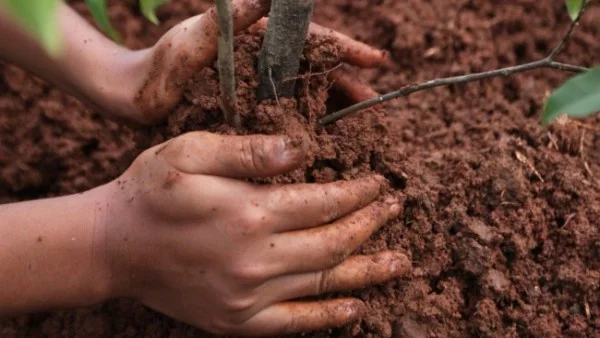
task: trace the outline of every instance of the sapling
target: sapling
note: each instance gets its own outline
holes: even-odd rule
[[[418,84],[408,85],[398,90],[357,104],[324,117],[319,121],[321,125],[330,124],[346,116],[393,99],[407,96],[413,93],[441,86],[466,83],[543,68],[551,68],[583,74],[572,77],[552,93],[545,103],[540,119],[543,124],[548,124],[562,114],[574,117],[586,117],[600,110],[600,68],[590,69],[556,61],[556,57],[564,48],[587,7],[593,0],[565,0],[566,8],[571,18],[571,23],[566,33],[558,45],[543,59],[516,66],[473,74],[431,80]],[[272,2],[268,25],[258,63],[258,72],[260,80],[258,94],[259,100],[293,96],[295,91],[295,80],[289,80],[297,78],[300,57],[304,46],[313,9],[313,0],[278,0]],[[34,1],[12,0],[1,0],[10,15],[15,17],[32,34],[39,39],[50,54],[57,54],[60,50],[60,41],[55,14],[55,10],[60,0],[38,0]],[[233,60],[233,27],[228,0],[217,0],[219,23],[221,33],[219,41],[219,70],[221,79],[222,105],[227,122],[234,126],[239,126],[239,117],[236,112],[235,79]],[[109,36],[118,42],[121,38],[108,20],[106,0],[85,0],[91,13],[99,27]],[[155,13],[156,9],[168,0],[139,0],[140,8],[145,17],[155,24],[159,23]]]
[[[270,99],[278,100],[278,97],[293,97],[295,90],[295,80],[289,80],[297,77],[300,59],[307,36],[313,10],[313,0],[278,0],[272,2],[269,20],[258,62],[258,72],[260,80],[258,91],[259,100]]]

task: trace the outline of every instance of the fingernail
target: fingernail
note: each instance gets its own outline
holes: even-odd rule
[[[287,136],[282,139],[281,143],[281,147],[282,153],[285,158],[291,160],[296,160],[301,153],[303,143],[301,138],[292,138]]]
[[[395,204],[399,204],[400,201],[394,196],[387,196],[384,201],[386,204],[391,205]]]
[[[373,175],[372,178],[373,179],[378,182],[382,183],[386,181],[386,178],[384,176],[377,174],[375,175]]]
[[[405,275],[408,270],[410,266],[410,264],[407,257],[402,254],[398,253],[398,255],[390,262],[389,269],[390,274],[396,277],[400,276]]]
[[[397,217],[400,213],[401,209],[401,205],[396,203],[397,204],[393,204],[389,207],[390,209],[391,217],[389,218]]]
[[[346,307],[346,314],[347,318],[356,319],[357,319],[363,316],[366,311],[366,310],[365,306],[363,302],[359,300],[356,300],[352,302],[347,306]]]
[[[384,193],[383,192],[388,183],[387,179],[383,176],[379,175],[373,175],[371,179],[377,183],[380,188],[380,193]]]

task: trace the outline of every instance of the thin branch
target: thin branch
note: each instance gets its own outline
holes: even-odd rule
[[[466,83],[501,76],[508,76],[517,73],[543,68],[551,68],[574,72],[581,72],[589,70],[583,67],[573,66],[544,59],[537,61],[517,66],[503,68],[496,70],[459,76],[435,79],[419,84],[414,84],[408,85],[397,91],[386,94],[373,99],[367,100],[324,117],[319,121],[321,125],[326,125],[334,122],[346,116],[359,111],[400,97],[404,97],[417,92],[441,86]]]
[[[316,76],[327,75],[332,72],[343,66],[343,63],[339,63],[338,65],[327,70],[321,72],[313,73],[309,72],[309,73],[289,78],[284,79],[283,82],[293,81],[301,79],[304,79],[311,78]]]
[[[220,33],[218,43],[218,62],[220,86],[221,93],[220,104],[224,112],[226,122],[233,127],[239,127],[241,123],[239,115],[237,112],[237,101],[234,56],[234,47],[233,42],[234,30],[231,5],[229,0],[216,0],[217,17]]]
[[[557,55],[563,50],[567,42],[572,34],[574,29],[578,24],[587,7],[587,4],[592,0],[582,0],[581,6],[579,10],[578,14],[576,18],[572,20],[568,28],[559,44],[558,44],[547,58],[553,61]]]
[[[357,112],[397,98],[404,97],[420,91],[431,89],[437,87],[450,85],[467,83],[502,76],[508,76],[514,74],[537,69],[549,68],[578,73],[587,71],[587,68],[554,61],[555,58],[564,48],[587,5],[591,1],[584,1],[578,16],[572,21],[568,29],[560,42],[546,58],[536,61],[516,66],[513,66],[495,70],[452,77],[440,78],[417,84],[410,84],[396,91],[368,100],[361,102],[349,107],[323,117],[318,121],[322,125],[328,125],[344,117]]]

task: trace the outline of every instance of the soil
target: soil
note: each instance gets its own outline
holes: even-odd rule
[[[368,302],[369,315],[361,321],[310,336],[421,337],[598,337],[600,328],[600,116],[580,121],[562,120],[546,129],[537,122],[544,97],[568,75],[554,70],[543,70],[482,82],[436,89],[391,102],[382,111],[367,110],[325,128],[317,127],[316,119],[350,102],[330,88],[331,83],[323,76],[306,76],[299,80],[297,98],[256,105],[254,90],[256,86],[255,59],[262,37],[245,33],[236,39],[236,60],[244,129],[233,131],[223,125],[217,102],[218,78],[215,67],[207,67],[188,83],[183,100],[166,123],[143,132],[130,130],[100,117],[66,94],[12,66],[0,63],[0,203],[76,193],[106,182],[118,176],[142,148],[188,131],[201,129],[225,133],[282,133],[305,137],[313,144],[312,155],[303,168],[265,182],[321,182],[358,177],[375,171],[386,176],[403,202],[403,214],[374,235],[359,251],[367,254],[390,248],[407,253],[414,264],[411,276],[350,293]],[[412,82],[517,64],[543,57],[560,39],[569,22],[562,1],[540,0],[483,1],[475,0],[377,0],[317,0],[314,21],[391,52],[392,62],[382,69],[356,71],[380,93],[392,90]],[[26,316],[0,322],[0,337],[193,337],[206,334],[123,299],[84,309]],[[134,0],[111,2],[110,14],[131,49],[152,45],[167,29],[185,18],[205,11],[213,1],[174,0],[158,12],[163,25],[156,27],[142,19]],[[560,60],[589,67],[600,60],[600,5],[591,6]],[[310,38],[302,63],[303,75],[328,70],[337,63],[336,46]],[[72,4],[89,19],[81,0]]]

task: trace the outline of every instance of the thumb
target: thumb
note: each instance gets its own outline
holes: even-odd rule
[[[204,132],[192,132],[169,141],[163,148],[158,150],[175,169],[190,174],[201,174],[235,178],[248,178],[269,177],[288,172],[300,166],[307,156],[306,144],[300,139],[283,136],[252,135],[246,136],[238,136],[220,135]]]

